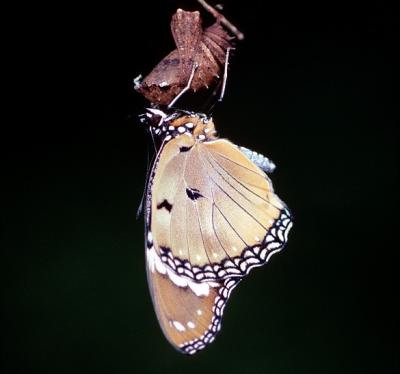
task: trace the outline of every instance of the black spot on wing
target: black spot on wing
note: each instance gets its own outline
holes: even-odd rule
[[[172,204],[170,204],[165,198],[161,203],[157,205],[157,209],[161,209],[164,208],[169,212],[171,212],[172,208]]]
[[[170,252],[171,254],[171,249],[168,247],[164,246],[160,246],[160,251],[162,255],[169,255]]]
[[[196,200],[202,197],[205,197],[196,189],[186,188],[186,192],[188,197],[192,200]]]
[[[189,151],[192,147],[193,146],[187,147],[183,146],[179,148],[180,152],[185,152]]]

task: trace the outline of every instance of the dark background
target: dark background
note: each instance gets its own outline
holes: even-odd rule
[[[67,2],[14,9],[15,22],[8,32],[18,39],[10,43],[13,70],[2,72],[15,82],[7,95],[15,100],[1,138],[5,162],[2,200],[3,300],[4,324],[2,361],[3,373],[156,373],[160,372],[191,373],[399,373],[398,318],[396,280],[398,185],[398,129],[395,123],[393,50],[397,48],[393,11],[384,2],[318,2],[278,3],[225,1],[225,14],[247,35],[232,58],[226,98],[213,114],[221,136],[265,154],[279,166],[272,177],[276,191],[296,215],[288,247],[263,268],[253,271],[234,293],[226,309],[222,331],[213,344],[195,357],[186,357],[174,351],[164,339],[156,321],[147,288],[144,261],[143,222],[134,220],[145,182],[147,144],[145,132],[135,117],[148,104],[132,89],[132,79],[140,73],[146,73],[174,47],[169,28],[170,18],[178,6],[191,10],[198,8],[194,1],[157,1],[123,4],[97,2],[90,6]]]

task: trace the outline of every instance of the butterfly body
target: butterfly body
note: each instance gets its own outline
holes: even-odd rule
[[[241,280],[253,268],[265,264],[273,253],[280,251],[286,242],[292,222],[290,214],[286,206],[273,191],[272,184],[267,175],[254,161],[260,160],[260,165],[267,165],[265,157],[244,150],[229,141],[217,137],[213,121],[203,114],[176,111],[169,115],[156,109],[149,109],[144,120],[150,124],[150,130],[161,140],[161,146],[153,166],[147,189],[146,218],[146,233],[147,247],[146,251],[148,279],[154,305],[161,327],[168,340],[178,349],[189,354],[195,353],[213,340],[220,327],[223,310],[231,292]]]

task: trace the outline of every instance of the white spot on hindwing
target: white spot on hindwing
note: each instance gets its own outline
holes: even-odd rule
[[[148,243],[152,244],[153,243],[153,239],[152,232],[150,231],[148,231],[147,237]]]
[[[188,280],[188,284],[191,290],[198,296],[208,296],[210,288],[209,282],[200,283],[196,282],[191,282],[193,281]]]
[[[151,272],[157,271],[159,273],[163,275],[167,275],[169,278],[176,286],[184,288],[189,287],[193,292],[197,296],[208,296],[210,291],[210,287],[214,287],[218,286],[218,283],[212,282],[204,282],[202,283],[191,280],[183,276],[178,275],[168,267],[162,262],[159,256],[156,252],[154,247],[150,247],[152,248],[147,249],[147,258],[148,266]]]
[[[173,283],[180,287],[187,287],[187,283],[185,278],[182,277],[175,274],[174,272],[167,269],[167,272],[168,276]]]
[[[152,248],[147,249],[147,260],[149,268],[152,272],[157,271],[161,274],[166,274],[167,270],[165,265],[164,265],[159,257],[156,253],[154,247],[150,247]]]
[[[172,321],[172,325],[180,332],[182,332],[186,330],[184,326],[185,325],[183,325],[178,321]]]

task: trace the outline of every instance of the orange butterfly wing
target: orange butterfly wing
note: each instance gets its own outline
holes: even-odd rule
[[[246,156],[237,146],[225,139],[217,139],[213,134],[213,124],[193,115],[178,118],[173,124],[178,132],[175,136],[165,135],[164,142],[150,176],[146,209],[147,243],[146,253],[148,281],[158,320],[166,337],[175,348],[189,354],[193,354],[202,349],[214,339],[220,328],[223,311],[232,290],[253,267],[265,264],[273,253],[281,250],[286,242],[292,223],[289,211],[273,191],[272,184],[267,175]],[[192,133],[188,133],[180,126],[186,122]]]
[[[161,155],[152,185],[151,228],[157,253],[161,256],[162,261],[178,272],[196,280],[208,280],[246,275],[252,267],[263,265],[271,253],[280,250],[285,244],[291,225],[290,214],[285,205],[273,191],[272,184],[267,175],[251,161],[232,143],[224,139],[213,140],[208,142],[197,142],[188,135],[182,135],[166,144]]]

